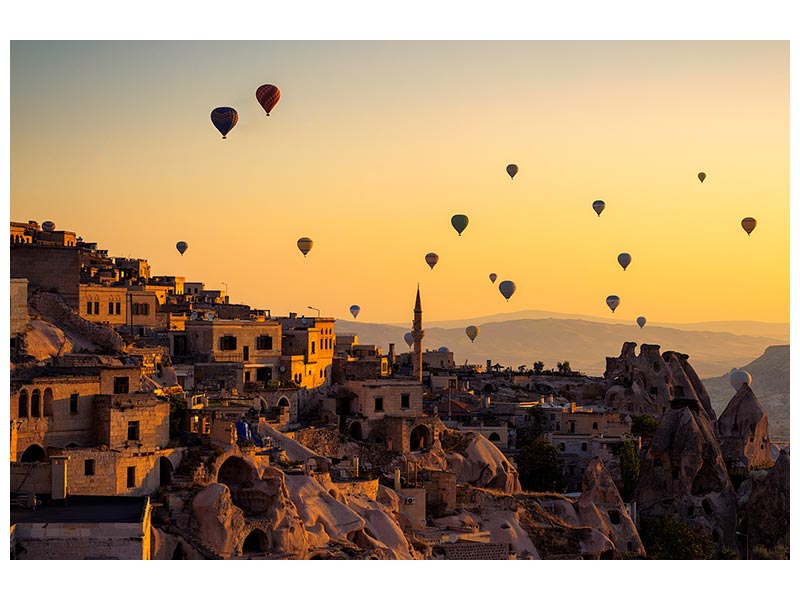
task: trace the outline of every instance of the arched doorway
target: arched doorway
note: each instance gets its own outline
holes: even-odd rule
[[[254,529],[245,539],[242,546],[242,554],[262,553],[267,552],[269,548],[267,535],[261,529]]]
[[[256,475],[253,468],[241,458],[236,456],[231,456],[223,462],[218,471],[217,482],[225,484],[231,489],[237,488],[246,482],[254,479]]]
[[[498,433],[494,432],[493,432],[488,436],[489,441],[495,442],[499,442],[501,438],[500,437]]]
[[[174,560],[186,560],[186,555],[183,549],[182,544],[178,543],[173,551],[171,559]]]
[[[278,402],[277,406],[282,407],[289,408],[290,406],[289,400],[285,397],[281,397]]]
[[[412,451],[420,450],[428,448],[430,445],[430,431],[425,425],[418,425],[411,431],[410,438],[410,447]]]
[[[27,418],[29,414],[29,401],[28,394],[27,390],[23,389],[19,393],[18,408],[18,418]]]
[[[44,449],[35,443],[27,448],[21,456],[20,461],[25,463],[42,462],[47,462],[47,455]]]
[[[32,393],[31,398],[30,416],[36,418],[41,417],[41,394],[39,389],[34,389]]]
[[[174,468],[171,462],[168,458],[162,456],[159,459],[159,482],[160,486],[165,486],[170,484],[172,479]]]
[[[349,433],[352,438],[358,441],[363,441],[363,433],[361,423],[358,421],[353,421],[350,425],[349,429]]]

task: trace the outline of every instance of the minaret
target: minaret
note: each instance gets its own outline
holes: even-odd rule
[[[425,333],[422,327],[422,312],[419,287],[418,287],[414,312],[414,318],[412,326],[412,335],[414,343],[413,358],[413,377],[419,381],[422,381],[422,340]]]

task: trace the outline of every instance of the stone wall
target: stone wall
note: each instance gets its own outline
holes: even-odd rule
[[[334,426],[329,428],[320,428],[310,427],[301,429],[288,435],[304,446],[308,448],[318,455],[329,457],[335,457],[339,455],[339,447],[342,440],[337,427]]]
[[[437,547],[445,556],[449,560],[507,560],[509,557],[509,545],[506,543],[486,543],[464,542],[457,542],[450,544],[442,544]]]
[[[95,422],[97,427],[98,441],[114,449],[125,448],[137,448],[152,449],[166,446],[169,440],[169,403],[149,394],[142,393],[138,394],[98,395],[95,405]],[[130,422],[138,422],[139,431],[138,440],[129,440],[129,426]]]
[[[121,352],[124,346],[123,338],[110,327],[97,323],[93,323],[81,318],[69,303],[68,299],[56,293],[42,292],[31,295],[31,304],[46,319],[57,324],[61,324],[81,335],[102,348],[105,352]],[[77,286],[76,284],[75,300],[77,303]]]
[[[12,245],[10,249],[10,272],[11,278],[27,278],[29,282],[29,288],[37,288],[41,290],[52,290],[61,295],[69,306],[74,309],[78,308],[80,268],[79,250],[74,247],[56,247],[33,245]]]

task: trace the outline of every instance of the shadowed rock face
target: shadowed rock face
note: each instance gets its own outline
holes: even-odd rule
[[[214,483],[200,491],[195,497],[192,504],[192,515],[198,527],[200,540],[215,552],[225,558],[229,558],[234,555],[245,528],[244,512],[233,504],[229,488],[225,484]]]
[[[639,356],[635,354],[636,342],[625,342],[619,357],[606,357],[607,366],[604,376],[608,387],[604,400],[605,405],[618,411],[649,414],[659,419],[669,410],[671,402],[676,399],[685,399],[697,405],[712,422],[716,417],[708,394],[696,373],[688,362],[688,355],[670,351],[661,354],[659,345],[642,344]]]
[[[768,472],[766,476],[754,482],[744,510],[744,527],[748,535],[747,541],[751,549],[759,544],[769,549],[780,544],[789,546],[790,531],[789,526],[789,511],[790,457],[788,452],[783,449],[774,465]]]
[[[598,530],[611,540],[619,553],[632,553],[644,556],[645,550],[636,527],[632,520],[610,475],[599,458],[593,458],[585,470],[582,485],[582,492],[576,507],[580,524]]]
[[[483,435],[469,431],[463,436],[467,443],[465,449],[457,453],[453,452],[447,454],[447,469],[455,474],[459,483],[468,483],[477,487],[496,489],[509,494],[518,493],[522,491],[517,470],[508,461],[499,449]]]
[[[715,544],[733,547],[737,505],[736,495],[727,472],[721,452],[708,419],[698,405],[690,403],[669,410],[662,419],[642,464],[640,479],[636,492],[641,517],[658,517],[669,516],[680,520],[694,527],[701,527],[711,534]]]
[[[771,464],[768,418],[766,412],[749,385],[744,384],[730,401],[717,422],[718,436],[725,461],[733,474],[744,475],[753,468],[762,468]]]

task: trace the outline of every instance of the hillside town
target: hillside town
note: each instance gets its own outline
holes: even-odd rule
[[[10,391],[11,559],[608,559],[789,558],[789,448],[771,442],[767,414],[747,380],[737,380],[726,408],[718,415],[687,355],[648,344],[626,343],[598,378],[572,371],[567,360],[550,369],[531,356],[531,365],[464,364],[446,347],[426,348],[423,315],[424,289],[409,289],[412,342],[405,348],[364,344],[320,312],[282,314],[233,302],[226,292],[176,274],[155,274],[147,259],[118,257],[51,222],[10,223],[11,382]]]

